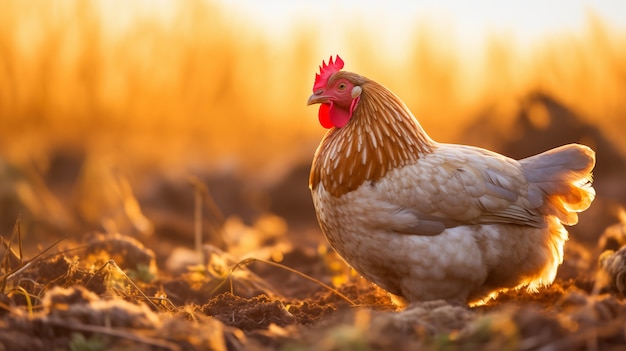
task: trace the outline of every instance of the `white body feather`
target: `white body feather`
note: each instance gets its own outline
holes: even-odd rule
[[[544,206],[550,194],[543,193],[538,185],[527,181],[522,163],[482,149],[457,145],[438,144],[433,152],[422,156],[416,163],[392,170],[376,182],[366,182],[357,189],[337,197],[330,195],[321,183],[311,192],[321,228],[330,243],[349,264],[365,277],[391,292],[406,297],[409,301],[443,299],[465,303],[479,301],[505,289],[526,286],[532,290],[552,282],[563,257],[563,247],[568,234],[559,220]],[[576,155],[593,154],[591,150],[578,144],[567,147],[579,149]],[[560,168],[550,172],[568,175],[577,172]],[[547,172],[544,179],[554,181],[554,176]],[[555,182],[570,180],[564,175]]]

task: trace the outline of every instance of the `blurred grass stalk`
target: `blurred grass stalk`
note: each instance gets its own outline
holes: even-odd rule
[[[264,173],[258,167],[286,167],[297,160],[309,158],[322,132],[317,124],[314,111],[304,106],[318,63],[332,53],[322,51],[324,38],[316,37],[303,25],[295,30],[288,42],[274,41],[255,28],[231,24],[213,1],[171,1],[166,11],[156,11],[144,2],[5,0],[0,11],[0,155],[16,162],[48,155],[55,150],[108,151],[132,160],[136,166],[159,166],[170,170],[188,162],[194,167],[237,167]],[[598,124],[623,151],[626,147],[624,116],[626,110],[626,36],[607,28],[601,20],[590,14],[587,27],[579,33],[551,37],[523,51],[513,45],[506,36],[493,35],[476,62],[455,47],[454,38],[446,38],[425,24],[406,40],[406,56],[400,59],[401,66],[385,64],[389,59],[363,31],[348,32],[345,39],[348,67],[386,84],[401,96],[435,138],[451,141],[483,106],[503,100],[514,99],[537,88],[558,98]]]

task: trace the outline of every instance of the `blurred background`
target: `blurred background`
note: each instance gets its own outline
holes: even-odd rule
[[[595,175],[598,200],[573,231],[582,241],[593,242],[606,226],[618,220],[626,195],[626,1],[531,1],[508,3],[493,1],[413,3],[389,0],[372,6],[361,1],[145,0],[60,1],[4,0],[0,14],[0,234],[9,239],[19,217],[22,238],[37,249],[65,235],[76,238],[90,231],[115,231],[147,237],[153,235],[192,245],[194,194],[201,192],[205,198],[204,216],[209,232],[249,226],[273,234],[287,232],[321,241],[308,189],[308,172],[313,154],[325,130],[317,123],[317,108],[305,106],[319,63],[331,55],[341,54],[347,69],[379,81],[401,97],[435,141],[477,145],[519,158],[570,142],[583,142],[599,152]],[[209,240],[224,246],[223,239],[216,236]]]

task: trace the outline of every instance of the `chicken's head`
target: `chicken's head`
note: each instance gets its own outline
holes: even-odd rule
[[[344,64],[343,60],[337,55],[334,63],[331,55],[327,65],[324,61],[320,67],[320,73],[316,77],[313,89],[313,93],[307,101],[307,105],[320,103],[319,116],[319,121],[324,128],[343,127],[348,123],[358,103],[362,89],[346,78],[336,74],[343,68]]]

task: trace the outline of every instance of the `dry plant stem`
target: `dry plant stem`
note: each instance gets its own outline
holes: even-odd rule
[[[287,266],[274,262],[266,260],[255,258],[247,258],[239,262],[229,269],[227,277],[225,277],[223,281],[214,288],[212,292],[213,293],[219,289],[226,281],[228,279],[230,283],[230,289],[233,294],[232,275],[234,271],[247,265],[254,262],[260,262],[279,268],[284,269],[292,273],[294,273],[302,277],[319,285],[332,292],[347,302],[352,306],[356,306],[356,304],[346,296],[337,290],[331,287],[317,279],[309,276],[301,272]]]
[[[199,188],[196,186],[195,197],[194,212],[194,217],[195,245],[197,253],[198,253],[200,262],[204,265],[206,263],[204,255],[202,248],[203,238],[202,213],[202,196]]]
[[[158,301],[159,305],[160,305],[167,309],[168,311],[173,312],[177,311],[178,308],[169,299],[165,297],[146,297],[149,299]]]
[[[139,293],[144,299],[150,303],[155,310],[158,310],[158,306],[152,302],[152,299],[147,296],[134,282],[133,280],[129,278],[123,270],[118,266],[114,260],[109,260],[108,263],[112,265],[117,271],[125,277],[128,281]]]
[[[11,238],[8,242],[2,236],[2,243],[5,248],[5,251],[2,258],[0,261],[1,262],[5,263],[5,269],[10,270],[10,266],[11,262],[17,263],[18,267],[21,266],[22,262],[21,236],[21,225],[20,218],[18,217],[13,227]],[[17,236],[18,240],[19,250],[19,254],[14,253],[12,248],[12,244],[16,237]]]
[[[12,311],[14,307],[4,303],[0,302],[0,309],[7,311]]]
[[[26,301],[27,305],[27,309],[30,317],[33,317],[33,306],[30,294],[23,287],[19,286],[16,289],[17,291],[23,295]]]
[[[175,351],[182,350],[179,346],[171,342],[163,340],[137,335],[137,332],[132,330],[128,331],[120,329],[114,329],[110,327],[91,325],[73,323],[69,323],[65,320],[50,319],[46,319],[45,322],[56,327],[60,327],[70,329],[76,331],[105,334],[106,335],[127,339],[148,345],[167,349]]]
[[[117,265],[115,261],[111,259],[100,267],[96,272],[100,271],[106,268],[107,267],[111,266],[127,280],[138,292],[154,309],[154,310],[158,310],[158,306],[153,302],[152,303],[152,298],[148,297],[134,282],[131,278],[130,279],[123,270]],[[171,303],[170,301],[170,305],[174,305]],[[89,283],[85,284],[86,285]]]
[[[220,234],[225,222],[225,219],[223,214],[209,192],[209,189],[202,183],[203,187],[204,195],[206,205],[216,223],[215,227]]]
[[[202,193],[206,191],[206,186],[195,177],[191,177],[190,181],[194,187],[194,228],[195,248],[200,262],[203,266],[206,264],[203,250],[202,249],[203,238],[202,213],[203,213],[202,198],[203,198]]]
[[[1,277],[0,278],[3,282],[3,287],[5,287],[7,282],[12,279],[18,274],[24,270],[43,256],[47,252],[53,247],[59,243],[67,237],[65,236],[62,237],[43,250],[36,255],[31,259],[27,261],[23,264],[16,270],[12,272]]]
[[[19,216],[16,222],[17,238],[18,242],[19,256],[19,260],[20,266],[23,262],[22,263],[23,257],[22,245],[21,234],[21,224]]]
[[[210,220],[208,223],[210,227],[210,235],[216,239],[215,241],[218,242],[219,241],[218,247],[223,250],[227,252],[225,241],[222,236],[225,222],[225,218],[219,207],[211,195],[207,186],[203,183],[201,183],[202,187],[202,194],[204,197],[204,201],[203,203],[206,207],[210,215]]]
[[[208,227],[211,236],[216,238],[219,243],[216,245],[223,250],[227,250],[225,240],[221,237],[225,221],[224,216],[210,194],[206,185],[194,176],[190,176],[189,181],[194,187],[194,227],[195,249],[199,258],[199,262],[204,266],[209,263],[202,247],[204,240],[203,215],[205,206],[210,213]]]
[[[18,267],[22,266],[21,234],[21,224],[19,216],[15,222],[10,240],[7,243],[2,236],[2,243],[5,248],[5,251],[1,260],[0,261],[4,267],[5,271],[6,272],[10,272],[12,268],[12,262],[17,264],[17,268]],[[6,288],[7,280],[8,282],[9,273],[7,273],[0,278],[0,292],[4,292]],[[11,246],[16,236],[18,237],[19,249],[20,252],[19,257],[13,251]]]

